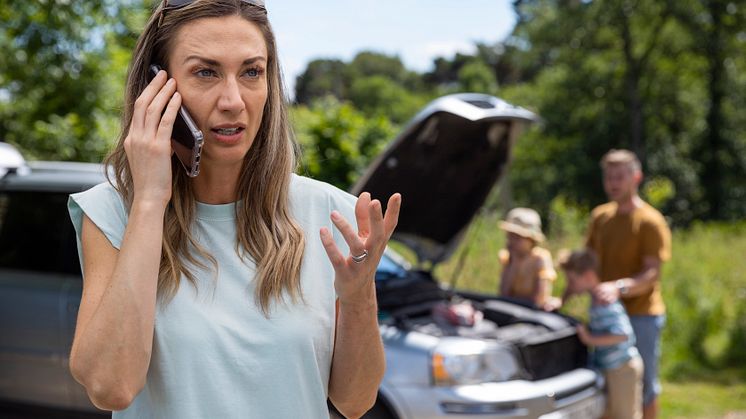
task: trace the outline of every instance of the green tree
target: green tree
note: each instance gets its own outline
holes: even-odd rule
[[[681,14],[707,22],[711,21],[703,10],[708,4],[691,1],[673,2],[648,2],[628,0],[563,1],[519,0],[514,2],[520,20],[499,59],[519,78],[501,84],[501,90],[506,98],[536,110],[544,118],[541,127],[516,143],[512,188],[519,203],[546,207],[555,196],[561,195],[574,202],[589,206],[604,200],[597,160],[610,148],[632,148],[641,156],[649,179],[671,186],[674,195],[665,202],[664,211],[678,224],[710,215],[707,193],[718,182],[731,193],[723,199],[731,217],[746,216],[743,194],[744,185],[720,170],[716,176],[700,176],[703,139],[708,132],[716,131],[729,136],[733,149],[744,149],[737,140],[746,129],[741,118],[728,112],[731,103],[743,103],[743,78],[733,77],[743,70],[743,58],[735,52],[744,49],[743,29],[727,26],[721,35],[723,48],[717,61],[730,64],[733,72],[727,71],[722,79],[727,97],[719,114],[723,121],[719,128],[707,114],[713,108],[702,105],[710,103],[708,72],[712,46],[698,47],[703,32],[682,24]],[[744,160],[720,151],[721,161],[731,160],[733,169]],[[724,18],[735,20],[742,12],[726,5]]]
[[[5,0],[0,10],[0,49],[4,50],[0,58],[0,139],[18,145],[30,158],[99,161],[116,134],[117,115],[128,55],[132,42],[131,38],[132,30],[141,20],[140,14],[132,10],[144,10],[139,2],[132,1],[119,2],[111,0],[96,2],[80,0],[69,0],[64,2]]]
[[[333,96],[339,100],[343,100],[347,98],[351,82],[348,65],[341,60],[333,59],[317,59],[310,62],[303,73],[296,78],[295,99],[297,103],[308,105],[314,100],[329,95]]]
[[[382,107],[395,110],[391,117],[395,120],[411,116],[412,103],[419,103],[423,101],[413,101],[413,97],[424,96],[422,79],[417,73],[409,71],[405,68],[399,57],[368,51],[361,51],[348,63],[334,59],[322,59],[311,61],[301,75],[297,78],[295,96],[297,104],[309,105],[316,100],[330,95],[340,101],[349,100],[359,109],[372,116],[376,114]]]
[[[405,83],[408,79],[408,72],[399,57],[371,51],[362,51],[355,56],[349,65],[351,75],[355,78],[375,76],[381,76],[401,84]]]
[[[688,31],[699,35],[692,38],[692,49],[706,60],[705,74],[706,92],[706,128],[698,144],[693,151],[699,158],[701,165],[699,173],[703,184],[707,214],[711,218],[720,219],[737,218],[740,212],[729,203],[746,199],[746,183],[742,181],[746,175],[746,161],[742,151],[746,143],[743,133],[743,118],[734,123],[738,116],[734,115],[733,105],[744,104],[744,83],[737,82],[739,65],[743,72],[743,54],[739,54],[741,59],[738,64],[731,51],[743,51],[746,46],[746,11],[734,2],[722,0],[709,0],[697,2],[676,3],[673,13],[682,26]]]
[[[461,91],[474,91],[494,94],[498,84],[498,77],[502,74],[512,74],[513,70],[510,66],[509,60],[505,60],[506,46],[502,43],[488,44],[477,41],[475,54],[456,53],[451,60],[444,57],[438,57],[433,60],[433,69],[421,77],[429,89],[442,92]]]
[[[459,85],[462,91],[482,93],[496,95],[498,88],[497,82],[491,68],[486,64],[480,61],[474,61],[465,65],[459,70],[458,75]]]
[[[350,91],[349,99],[354,106],[368,116],[374,117],[383,115],[396,123],[402,123],[411,118],[426,101],[425,97],[417,96],[394,81],[384,76],[376,75],[356,78],[352,84]]]
[[[329,182],[345,190],[353,184],[371,162],[395,135],[396,128],[384,116],[366,117],[349,103],[340,102],[330,96],[316,101],[310,106],[294,106],[291,113],[295,133],[302,150],[301,167],[300,172],[305,175]]]

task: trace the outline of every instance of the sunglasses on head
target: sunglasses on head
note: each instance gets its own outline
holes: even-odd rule
[[[165,12],[169,10],[173,10],[181,8],[186,6],[194,2],[196,0],[164,0],[157,27],[161,26],[164,16]],[[266,14],[265,4],[264,0],[242,0],[242,2],[251,5],[260,9]]]

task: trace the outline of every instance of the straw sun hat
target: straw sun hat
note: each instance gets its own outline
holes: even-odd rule
[[[546,239],[541,230],[541,220],[539,215],[535,210],[528,208],[515,208],[508,212],[506,219],[499,223],[499,227],[505,231],[514,233],[522,237],[528,238],[538,242],[542,242]]]

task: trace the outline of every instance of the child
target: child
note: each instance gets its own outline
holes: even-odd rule
[[[643,365],[642,360],[635,346],[635,337],[627,314],[619,300],[605,306],[598,301],[593,300],[589,312],[589,327],[582,325],[577,326],[578,337],[584,344],[593,348],[593,364],[604,373],[607,387],[607,417],[614,419],[638,419],[642,417],[642,387]],[[598,275],[598,259],[592,251],[587,249],[573,252],[560,259],[560,266],[564,271],[568,280],[568,285],[574,294],[589,293],[593,299],[592,291],[600,282]]]
[[[501,277],[499,292],[501,296],[523,300],[532,304],[537,307],[550,311],[555,309],[559,306],[558,299],[551,297],[552,283],[556,277],[550,252],[538,245],[545,240],[541,230],[541,221],[538,213],[532,209],[526,208],[515,208],[509,212],[505,220],[500,222],[500,228],[506,232],[507,238],[506,249],[502,249],[499,253],[500,262],[503,267]]]

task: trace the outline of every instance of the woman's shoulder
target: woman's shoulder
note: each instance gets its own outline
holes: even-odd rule
[[[104,206],[114,206],[124,208],[124,202],[120,194],[112,184],[108,182],[103,182],[84,191],[69,195],[73,201],[79,205]]]
[[[70,195],[68,202],[68,210],[79,239],[82,233],[83,215],[87,216],[107,237],[114,247],[119,248],[128,217],[128,213],[124,201],[119,193],[113,185],[107,182],[97,185],[85,191]]]
[[[319,200],[325,202],[333,201],[354,202],[355,198],[354,196],[342,190],[335,186],[325,182],[296,174],[291,175],[290,189],[291,199],[302,199],[308,202],[308,200]]]

